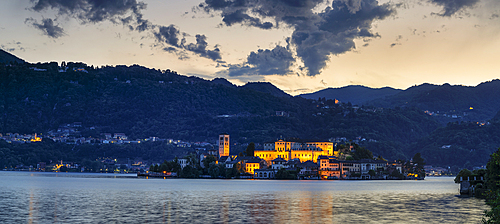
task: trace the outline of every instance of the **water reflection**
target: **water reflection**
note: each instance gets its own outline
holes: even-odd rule
[[[417,182],[405,181],[394,182],[386,181],[362,181],[358,182],[340,181],[271,181],[223,180],[142,179],[122,178],[97,178],[81,177],[64,178],[53,176],[14,174],[0,171],[0,223],[215,223],[381,223],[479,223],[483,210],[488,209],[483,200],[472,198],[457,198],[456,187],[451,178],[432,179]]]

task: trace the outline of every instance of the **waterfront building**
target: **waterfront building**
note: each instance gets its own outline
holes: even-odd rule
[[[300,170],[299,171],[299,175],[300,175],[307,178],[317,178],[319,169],[319,165],[318,164],[311,161],[307,161],[302,163],[297,165],[297,166]]]
[[[318,174],[321,179],[340,179],[342,171],[340,167],[340,163],[337,159],[336,157],[328,156],[319,156],[318,159],[318,166],[319,164]]]
[[[270,169],[255,169],[254,172],[254,178],[257,179],[273,179],[275,178],[276,170]]]
[[[365,159],[354,161],[339,161],[340,165],[341,173],[341,178],[346,178],[355,176],[361,179],[370,179],[369,171],[372,170],[376,172],[380,172],[386,170],[390,165],[387,161],[379,160]]]
[[[280,158],[287,160],[298,159],[302,162],[308,161],[312,161],[316,163],[318,156],[337,156],[339,151],[335,151],[334,143],[326,141],[307,141],[298,139],[294,139],[288,140],[281,139],[274,142],[270,142],[264,143],[264,149],[256,149],[253,154],[263,159],[270,164],[273,159]]]
[[[245,163],[245,172],[254,175],[254,171],[258,169],[260,169],[260,164],[261,160],[259,159],[250,159],[252,160],[247,160]]]
[[[230,150],[229,138],[229,134],[225,133],[223,133],[219,135],[218,145],[219,151],[219,157],[225,156],[229,156]]]

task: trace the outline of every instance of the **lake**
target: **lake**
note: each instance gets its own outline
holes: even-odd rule
[[[428,177],[422,181],[395,181],[391,180],[355,181],[243,180],[177,179],[149,179],[137,178],[135,174],[40,173],[34,172],[14,172],[0,171],[0,223],[480,223],[484,211],[489,208],[482,199],[458,197],[458,184],[453,183],[453,177]]]

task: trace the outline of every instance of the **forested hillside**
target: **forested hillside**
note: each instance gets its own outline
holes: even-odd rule
[[[428,164],[440,164],[444,166],[455,166],[459,168],[466,168],[471,169],[475,166],[483,166],[488,160],[490,155],[500,147],[500,122],[496,121],[486,122],[487,123],[467,122],[451,122],[445,127],[440,128],[436,130],[428,136],[412,144],[410,152],[421,152],[422,156],[425,157]]]
[[[424,84],[417,86],[411,87],[404,91],[395,95],[389,96],[368,102],[367,104],[382,107],[416,107],[430,112],[444,123],[459,121],[485,121],[493,118],[500,109],[500,80],[494,80],[482,83],[474,87],[457,85],[451,85],[447,84],[441,85]]]
[[[1,49],[0,50],[0,63],[10,63],[14,62],[19,63],[24,63],[24,60],[21,59]]]
[[[328,99],[336,99],[342,102],[347,103],[351,103],[354,105],[362,105],[369,101],[394,95],[403,91],[401,90],[388,87],[380,88],[371,88],[363,86],[356,85],[347,86],[338,88],[329,88],[318,91],[313,93],[299,95],[304,98],[311,99],[325,98]]]
[[[8,132],[25,134],[36,133],[47,133],[58,129],[62,125],[78,122],[82,124],[80,135],[84,137],[99,136],[103,133],[125,133],[130,139],[154,137],[177,139],[188,141],[206,141],[214,143],[219,133],[226,132],[231,135],[231,143],[237,145],[252,142],[261,143],[283,137],[323,140],[345,138],[366,147],[374,153],[388,159],[407,159],[420,151],[429,164],[464,165],[471,154],[475,156],[471,164],[485,164],[490,151],[498,148],[495,136],[496,124],[477,126],[482,134],[458,122],[440,129],[435,117],[425,113],[422,109],[410,106],[385,108],[370,106],[353,106],[349,103],[337,103],[333,100],[324,98],[312,100],[280,94],[280,90],[268,83],[259,83],[238,87],[223,79],[210,81],[195,77],[186,77],[169,70],[163,71],[136,66],[123,66],[94,68],[81,63],[69,63],[61,68],[56,62],[41,64],[14,64],[10,66],[0,65],[0,132],[4,134]],[[25,164],[32,163],[36,158],[47,159],[43,154],[52,155],[51,160],[61,157],[76,159],[94,159],[99,156],[121,157],[125,151],[127,156],[153,158],[160,160],[169,159],[176,155],[183,155],[182,148],[171,148],[160,146],[139,146],[139,150],[99,146],[94,148],[84,145],[72,147],[72,152],[57,149],[66,146],[49,147],[33,145],[32,152],[27,145],[20,150],[4,143],[1,153]],[[426,91],[416,91],[415,96],[424,95],[434,87],[429,85]],[[440,149],[441,145],[453,145],[445,150]],[[492,81],[484,86],[494,85],[499,81]],[[479,143],[472,136],[482,136]],[[57,150],[51,154],[43,150]],[[486,87],[484,91],[497,91]],[[470,149],[476,149],[476,153],[469,153]],[[450,101],[450,105],[462,105]],[[154,152],[148,149],[157,148]],[[408,94],[408,90],[400,94]]]

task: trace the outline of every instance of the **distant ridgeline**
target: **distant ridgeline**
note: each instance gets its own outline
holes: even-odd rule
[[[98,136],[104,133],[123,133],[133,139],[155,136],[165,139],[181,139],[187,141],[200,141],[215,142],[218,134],[222,132],[230,133],[234,143],[262,142],[281,136],[293,136],[311,139],[339,139],[354,140],[374,153],[388,159],[408,159],[417,152],[423,150],[422,155],[432,165],[453,165],[462,166],[466,161],[457,162],[450,157],[435,153],[441,145],[423,146],[428,136],[440,126],[435,117],[413,106],[384,108],[369,106],[359,107],[325,98],[313,100],[290,96],[269,83],[250,83],[244,86],[236,86],[224,79],[207,80],[179,75],[175,71],[150,69],[138,65],[94,68],[83,63],[51,63],[0,65],[0,133],[7,133],[55,133],[64,124],[81,123],[81,127],[71,135],[84,137]],[[469,153],[458,139],[446,145],[463,146],[464,150],[453,152],[453,156],[468,157]],[[495,144],[494,139],[485,139],[485,151],[495,151],[489,146]],[[469,162],[473,165],[484,165],[487,160],[482,158]],[[484,86],[496,85],[499,81],[492,81]],[[443,86],[454,90],[462,88]],[[420,102],[420,98],[415,97],[414,102]],[[392,96],[404,94],[406,90]],[[492,92],[497,93],[492,89],[485,89]]]
[[[456,121],[486,121],[493,118],[500,109],[500,90],[500,80],[497,79],[479,84],[478,86],[472,87],[457,85],[453,86],[448,84],[439,85],[427,84],[427,83],[411,87],[405,90],[401,90],[393,89],[388,87],[377,89],[370,88],[362,86],[348,86],[340,88],[329,88],[314,93],[300,95],[309,99],[318,99],[318,97],[328,99],[336,99],[346,103],[350,102],[355,105],[372,105],[378,107],[388,108],[403,107],[416,107],[433,116],[444,124]]]

